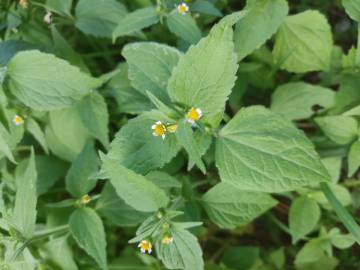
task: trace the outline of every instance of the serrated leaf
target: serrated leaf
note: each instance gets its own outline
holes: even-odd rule
[[[32,118],[28,118],[26,122],[26,127],[28,132],[33,135],[33,136],[39,143],[46,153],[48,154],[49,150],[46,142],[45,135],[38,123],[33,119]]]
[[[311,143],[302,132],[296,129],[291,122],[279,115],[259,106],[255,106],[240,110],[236,116],[220,131],[216,147],[216,162],[222,181],[229,183],[243,190],[266,192],[276,192],[289,191],[303,186],[316,185],[320,182],[329,181],[330,177],[321,162]]]
[[[319,205],[312,199],[305,196],[302,196],[297,198],[292,202],[289,213],[289,227],[292,237],[293,243],[295,243],[301,239],[313,230],[318,223],[321,214]]]
[[[174,68],[178,62],[181,55],[179,51],[171,47],[153,42],[139,42],[137,43],[132,43],[124,47],[122,52],[129,66],[128,76],[131,81],[132,86],[144,95],[148,91],[165,103],[169,103],[169,97],[166,90],[168,81]]]
[[[75,25],[78,29],[87,34],[90,34],[99,37],[106,37],[111,38],[113,32],[122,19],[126,16],[127,12],[125,6],[121,3],[115,0],[80,0],[76,6],[75,10],[75,14],[76,18]]]
[[[29,238],[33,235],[35,228],[36,218],[37,212],[36,208],[37,202],[37,192],[36,188],[37,180],[37,173],[35,165],[35,161],[34,152],[32,148],[29,161],[27,167],[17,180],[17,188],[15,200],[15,204],[12,216],[12,220],[16,227],[21,233],[24,237]]]
[[[264,193],[246,192],[226,183],[219,183],[208,191],[202,198],[202,203],[211,220],[221,228],[229,229],[233,229],[239,226],[247,224],[277,204],[277,201],[269,195]]]
[[[325,17],[317,11],[309,10],[295,15],[287,16],[280,27],[276,37],[273,53],[276,63],[288,71],[293,72],[300,73],[312,71],[327,70],[329,67],[331,58],[331,54],[333,46],[332,36],[330,26]]]
[[[79,246],[88,254],[93,257],[99,266],[104,270],[109,269],[107,268],[106,249],[106,241],[104,229],[103,224],[100,218],[95,211],[89,208],[85,207],[80,209],[75,210],[70,217],[69,222],[70,231]]]
[[[106,148],[109,144],[108,132],[109,133],[108,127],[109,121],[109,114],[107,109],[107,105],[104,99],[101,95],[97,93],[93,93],[85,97],[77,106],[79,113],[81,119],[84,125],[94,137],[98,139]]]
[[[198,270],[204,270],[204,263],[202,257],[202,251],[196,237],[186,230],[177,227],[177,226],[171,229],[171,235],[173,238],[173,242],[169,245],[163,244],[160,240],[156,245],[158,257],[162,261],[166,268],[171,269]]]
[[[0,150],[11,162],[16,164],[16,162],[11,150],[6,139],[4,138],[3,134],[5,131],[7,135],[8,133],[5,128],[3,128],[3,132],[0,132]]]
[[[194,133],[191,127],[191,124],[186,122],[187,121],[182,120],[178,125],[178,126],[175,133],[179,143],[184,147],[189,156],[189,164],[191,164],[195,163],[204,175],[206,171],[205,165],[201,158],[202,156],[201,150],[195,139]],[[188,166],[188,171],[192,168]]]
[[[237,24],[234,34],[235,50],[238,55],[238,60],[242,59],[266,42],[277,30],[287,14],[288,14],[288,3],[284,0],[266,0],[254,1],[248,0],[245,8],[248,12]]]
[[[140,212],[131,207],[122,199],[118,196],[113,186],[108,181],[102,191],[100,198],[97,202],[96,206],[96,210],[100,215],[104,217],[112,223],[118,226],[125,227],[131,226],[130,227],[138,225],[142,222],[148,217],[148,213]]]
[[[95,187],[96,183],[95,179],[90,178],[92,175],[99,170],[100,161],[94,148],[94,144],[92,142],[88,142],[84,147],[80,154],[75,158],[66,176],[65,180],[66,186],[66,190],[75,197],[79,198],[84,195],[85,195]]]
[[[152,111],[143,114],[131,120],[116,134],[115,138],[111,143],[108,155],[111,159],[115,159],[120,164],[138,173],[145,174],[154,169],[157,169],[162,167],[174,157],[180,149],[174,133],[169,133],[163,141],[161,137],[155,137],[152,133],[151,126],[157,121],[161,121],[166,124],[170,121],[163,114],[156,111]]]
[[[179,13],[175,10],[171,12],[167,18],[167,25],[170,31],[178,37],[187,42],[190,44],[195,44],[201,39],[202,35],[202,34],[199,28],[196,23],[196,22],[190,14],[183,15]]]
[[[295,83],[289,83],[279,86],[275,91],[272,96],[271,110],[275,112],[280,113],[290,120],[294,120],[305,119],[310,117],[316,112],[312,109],[315,105],[319,105],[323,109],[329,108],[334,104],[335,100],[335,92],[330,89],[319,86],[309,84],[301,82]]]
[[[235,82],[236,77],[235,74],[237,70],[236,56],[234,52],[232,21],[229,23],[225,19],[211,30],[208,36],[204,38],[196,45],[191,47],[187,52],[180,60],[178,64],[174,69],[168,85],[168,92],[172,100],[189,108],[193,107],[201,109],[206,117],[223,111],[227,99]]]
[[[101,81],[83,73],[77,68],[62,60],[51,55],[34,50],[21,52],[14,56],[8,65],[9,88],[13,95],[26,105],[33,109],[41,111],[48,110],[54,110],[68,107],[78,101],[92,89],[101,85]]]
[[[346,144],[350,142],[355,139],[358,134],[358,124],[357,120],[352,117],[339,115],[337,116],[329,116],[319,117],[315,118],[315,123],[319,126],[326,136],[336,143],[341,145]]]
[[[74,260],[73,255],[71,248],[68,243],[68,238],[67,236],[63,236],[55,239],[51,239],[45,246],[45,249],[49,256],[51,260],[55,262],[57,266],[64,268],[62,269],[73,270],[78,270],[78,268]]]
[[[121,20],[119,22],[113,33],[113,40],[116,40],[118,37],[128,35],[141,30],[154,24],[159,21],[159,16],[157,12],[155,7],[148,7],[146,8],[138,9],[131,13],[129,13]]]
[[[159,208],[166,207],[169,201],[169,199],[166,195],[164,191],[159,188],[143,176],[132,171],[123,166],[118,162],[118,161],[108,158],[103,159],[103,167],[118,195],[130,206],[139,211],[146,212],[156,212]]]

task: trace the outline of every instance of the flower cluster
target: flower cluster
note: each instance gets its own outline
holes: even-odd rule
[[[188,13],[189,11],[189,6],[185,3],[184,2],[182,3],[177,6],[177,10],[179,14],[184,15]]]

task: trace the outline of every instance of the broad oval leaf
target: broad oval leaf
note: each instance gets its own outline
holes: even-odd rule
[[[266,192],[280,192],[293,190],[300,187],[309,185],[314,186],[323,181],[328,181],[330,177],[321,162],[312,144],[303,133],[294,127],[290,121],[260,106],[256,106],[243,109],[220,131],[216,147],[216,162],[222,181],[227,182],[243,190]]]
[[[79,246],[86,251],[86,253],[93,257],[98,264],[103,270],[107,270],[106,247],[106,240],[105,236],[104,227],[102,221],[95,211],[90,208],[85,207],[80,209],[75,210],[70,217],[69,222],[70,231]]]
[[[10,90],[21,102],[33,109],[42,111],[47,110],[53,110],[65,108],[71,106],[77,101],[81,100],[90,90],[101,85],[101,81],[93,78],[86,74],[81,72],[77,67],[72,66],[67,62],[51,55],[34,50],[20,52],[14,56],[8,65],[8,82]]]
[[[86,34],[90,34],[99,37],[106,37],[111,38],[114,30],[127,13],[126,9],[124,5],[115,0],[80,0],[76,6],[75,13],[76,19],[75,23],[76,27]]]
[[[161,208],[166,207],[169,201],[169,200],[164,191],[148,180],[143,176],[132,171],[121,165],[115,160],[106,157],[103,161],[103,169],[110,180],[118,195],[130,206],[139,211],[146,212],[154,212]]]
[[[201,109],[206,117],[223,111],[227,99],[235,82],[237,69],[236,56],[234,52],[233,34],[231,17],[225,19],[212,29],[208,36],[204,38],[196,45],[191,47],[184,56],[181,57],[179,63],[174,69],[168,85],[168,91],[170,96],[173,101],[181,104],[188,108],[193,107]]]
[[[110,149],[108,156],[124,166],[138,173],[145,174],[154,169],[157,169],[162,167],[172,159],[178,152],[180,148],[174,134],[169,133],[163,141],[161,137],[155,137],[152,133],[151,126],[157,121],[161,121],[166,124],[170,121],[161,113],[157,111],[152,111],[143,114],[131,120],[116,134],[115,139],[111,142]]]
[[[146,8],[138,9],[131,13],[129,13],[121,20],[119,22],[113,33],[113,40],[121,36],[132,34],[156,23],[159,21],[159,16],[157,12],[155,7],[148,7]]]
[[[345,8],[347,14],[354,20],[358,22],[360,22],[360,2],[356,0],[342,0],[342,4]]]
[[[320,218],[321,213],[319,205],[314,200],[306,196],[302,196],[297,198],[292,202],[289,213],[289,226],[290,232],[292,236],[293,242],[294,243],[301,239],[313,230],[317,224]]]
[[[314,71],[325,70],[329,68],[331,58],[331,54],[333,46],[332,35],[330,27],[324,15],[323,15],[317,11],[309,10],[298,14],[286,17],[279,30],[276,36],[275,44],[273,52],[274,57],[277,64],[288,71],[299,73]]]
[[[239,60],[243,59],[246,56],[259,47],[276,32],[282,22],[288,13],[288,5],[286,0],[264,0],[254,1],[248,0],[245,8],[248,12],[237,24],[234,34],[235,46],[235,51],[237,52]]]
[[[269,195],[264,193],[248,192],[243,191],[227,183],[222,182],[209,190],[202,198],[202,203],[211,220],[221,228],[229,229],[233,229],[239,226],[248,224],[254,219],[262,214],[277,204],[277,201]]]
[[[173,69],[177,64],[181,55],[181,53],[176,49],[165,45],[152,42],[140,42],[136,43],[132,43],[124,47],[122,52],[129,66],[128,75],[133,87],[140,91],[142,94],[147,95],[147,90],[164,102],[169,102],[169,98],[167,92],[167,85]]]
[[[183,40],[189,43],[190,44],[195,44],[201,39],[202,35],[202,34],[199,28],[196,23],[196,22],[190,14],[182,15],[177,12],[178,11],[172,11],[167,18],[167,24],[170,31]]]

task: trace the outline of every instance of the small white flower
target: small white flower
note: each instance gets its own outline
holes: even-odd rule
[[[43,21],[48,24],[51,24],[53,15],[49,10],[44,17],[43,20]]]
[[[19,126],[23,124],[24,124],[24,120],[21,116],[17,115],[15,115],[13,119],[13,123],[17,126]]]
[[[178,14],[179,12],[182,16],[183,15],[187,14],[189,10],[189,6],[185,3],[184,2],[180,4],[177,7]]]
[[[196,108],[191,108],[188,112],[186,116],[187,123],[188,122],[192,124],[193,124],[200,119],[203,115],[202,111],[200,110],[202,109]]]

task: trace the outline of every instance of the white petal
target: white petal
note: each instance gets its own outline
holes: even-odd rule
[[[157,121],[156,123],[157,125],[161,125],[162,124],[161,121]]]
[[[164,133],[162,136],[163,141],[165,139],[166,135]]]
[[[154,125],[151,126],[152,129],[155,129],[156,127],[155,123]]]
[[[158,135],[154,132],[153,131],[152,135],[157,137]]]
[[[140,249],[141,253],[146,253],[145,249],[142,248]]]
[[[194,124],[196,122],[193,120],[188,118],[185,120],[189,123]]]
[[[148,254],[151,254],[152,253],[152,249],[149,249],[148,252]]]
[[[199,116],[199,118],[202,117],[203,113],[202,113],[201,109],[197,108],[196,110]]]

